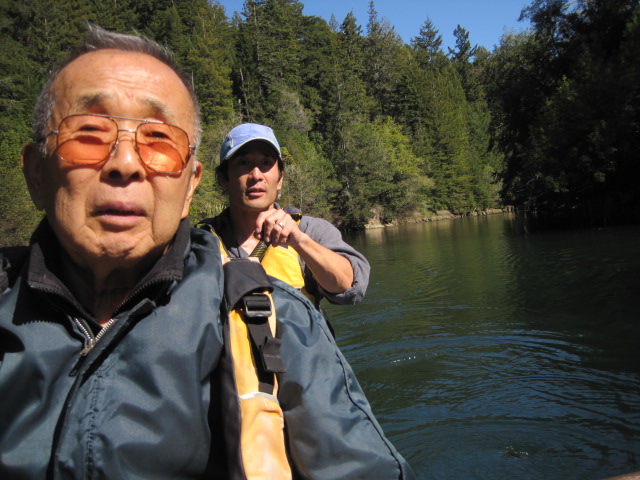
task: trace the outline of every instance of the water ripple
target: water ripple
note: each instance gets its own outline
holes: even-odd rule
[[[340,345],[358,377],[385,432],[418,473],[418,479],[575,479],[598,480],[640,469],[640,367],[637,301],[640,296],[640,229],[568,232],[528,236],[514,235],[507,218],[488,218],[384,230],[371,245],[355,244],[372,262],[372,278],[365,302],[357,306],[328,308]]]

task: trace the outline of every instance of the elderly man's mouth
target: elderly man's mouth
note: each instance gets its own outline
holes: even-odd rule
[[[112,202],[114,201],[98,205],[94,209],[94,216],[102,216],[106,215],[121,216],[140,216],[145,214],[144,210],[138,205],[132,202]]]
[[[119,210],[113,209],[109,209],[98,213],[100,215],[109,215],[128,216],[135,216],[139,215],[139,214],[133,211]]]
[[[111,228],[128,228],[138,223],[141,218],[145,216],[145,212],[137,206],[131,205],[120,204],[118,205],[105,205],[94,210],[93,217],[99,220],[103,225],[107,225]]]

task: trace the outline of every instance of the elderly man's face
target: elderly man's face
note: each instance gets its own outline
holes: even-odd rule
[[[134,146],[134,134],[120,131],[118,147],[105,162],[90,166],[77,166],[66,163],[55,154],[45,158],[36,158],[35,149],[24,148],[23,163],[33,200],[38,208],[44,208],[50,223],[63,246],[76,262],[91,269],[96,262],[110,262],[116,269],[161,253],[176,232],[180,220],[186,216],[193,193],[200,179],[200,164],[192,174],[193,158],[179,175],[167,176],[150,171],[140,161]],[[93,113],[163,121],[180,127],[188,133],[191,143],[195,138],[195,112],[191,97],[179,78],[168,66],[148,55],[114,50],[99,50],[81,56],[64,68],[53,85],[56,102],[49,128],[55,130],[62,119],[72,114]],[[119,129],[135,129],[140,122],[129,120],[117,120]],[[47,138],[48,151],[53,152],[56,147],[55,134]]]

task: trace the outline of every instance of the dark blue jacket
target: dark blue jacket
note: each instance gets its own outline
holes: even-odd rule
[[[25,265],[11,287],[4,290],[0,299],[0,479],[86,478],[135,479],[224,478],[221,438],[211,399],[217,395],[213,379],[221,351],[220,304],[222,296],[222,271],[217,241],[206,232],[190,228],[184,221],[169,252],[165,254],[116,314],[117,321],[84,357],[80,353],[87,346],[86,328],[91,325],[91,318],[56,276],[56,242],[45,221],[39,228]]]

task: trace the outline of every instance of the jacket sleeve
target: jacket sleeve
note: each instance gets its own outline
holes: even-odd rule
[[[369,403],[350,366],[336,344],[323,317],[306,298],[293,288],[273,278],[273,296],[281,330],[281,355],[286,367],[286,372],[278,374],[279,391],[278,396],[284,415],[288,449],[295,478],[321,480],[350,479],[363,479],[407,480],[415,478],[410,466],[386,437],[375,417]]]

